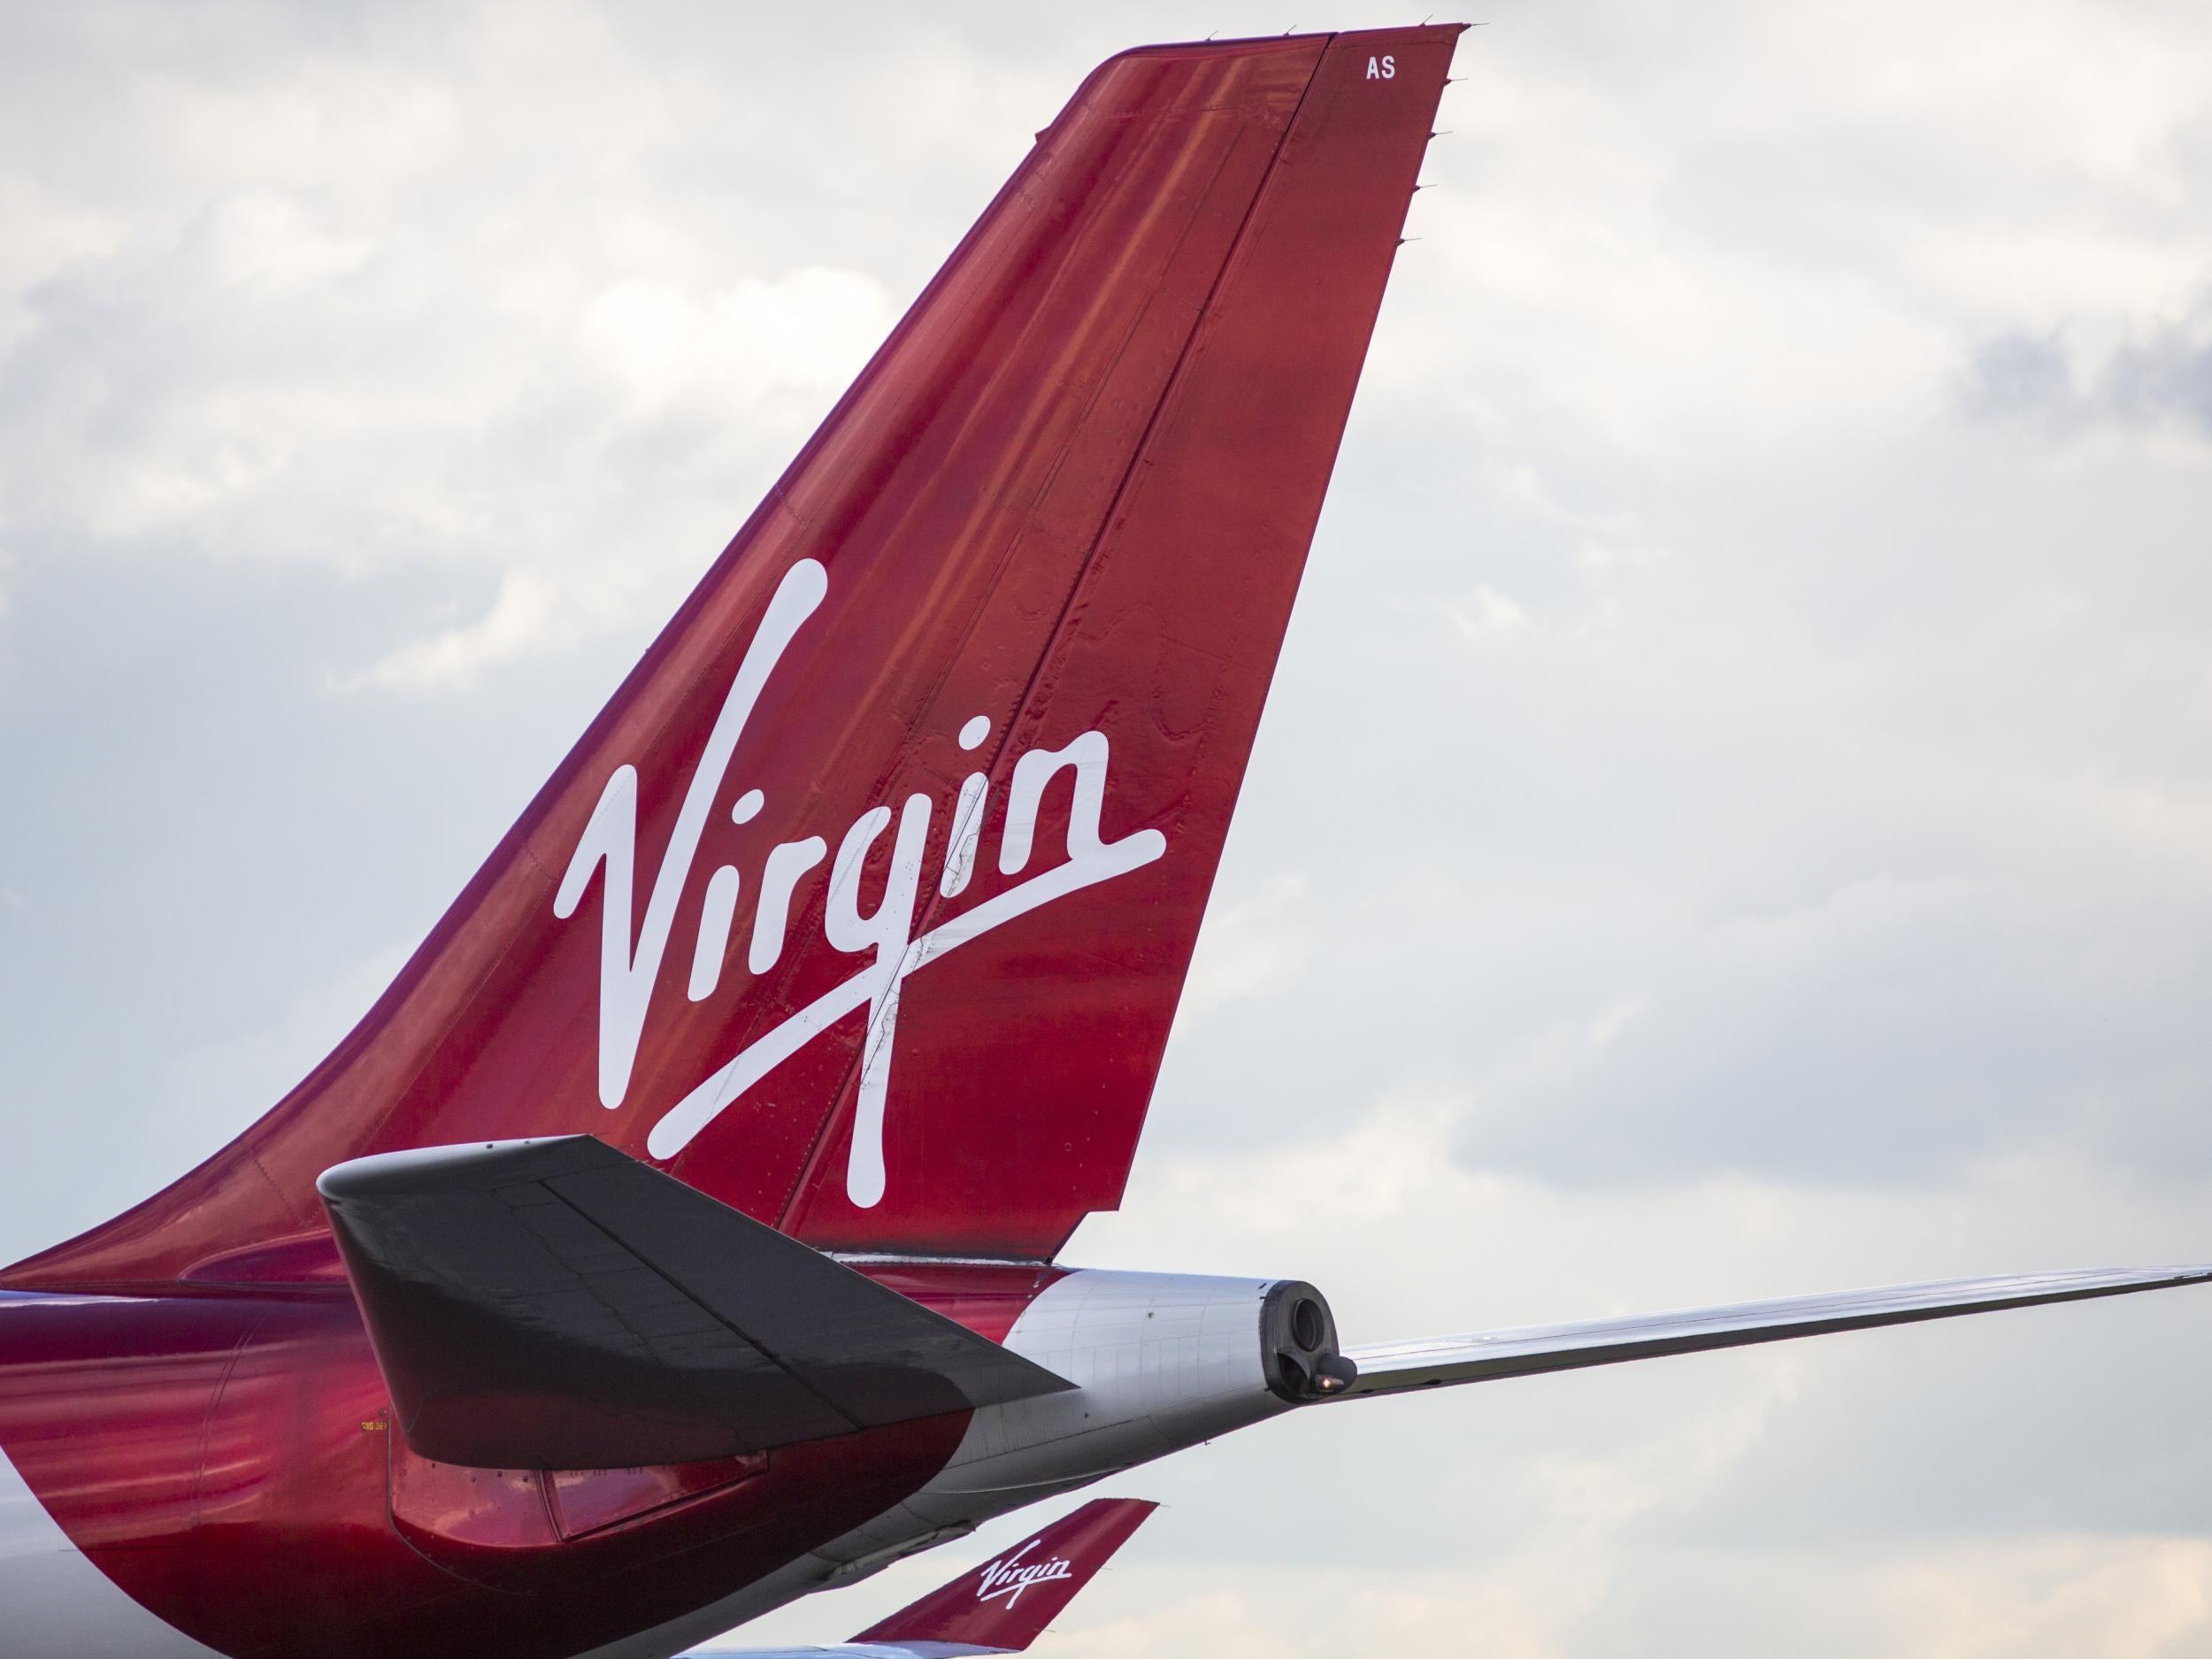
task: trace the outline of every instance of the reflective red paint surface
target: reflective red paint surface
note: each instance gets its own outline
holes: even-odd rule
[[[541,1655],[575,1651],[657,1624],[731,1593],[908,1496],[943,1466],[966,1425],[961,1415],[717,1464],[660,1470],[538,1473],[454,1469],[418,1459],[388,1431],[382,1384],[349,1296],[311,1294],[18,1302],[0,1311],[0,1443],[57,1521],[117,1585],[171,1624],[226,1654]]]
[[[873,807],[928,800],[915,937],[1064,863],[1078,807],[1065,772],[1044,788],[1027,864],[1001,871],[1015,763],[1095,731],[1110,747],[1095,824],[1106,841],[1156,833],[1164,854],[932,957],[905,984],[887,1064],[881,1201],[857,1206],[847,1185],[865,1019],[855,1012],[805,1042],[664,1164],[699,1188],[826,1247],[1048,1257],[1085,1213],[1118,1202],[1456,31],[1442,28],[1130,54],[1094,73],[381,1001],[332,1056],[239,1142],[150,1204],[12,1273],[19,1287],[143,1281],[318,1229],[314,1178],[345,1158],[411,1146],[581,1131],[644,1157],[654,1125],[720,1068],[871,963],[825,942],[829,867],[849,829]],[[635,768],[635,856],[622,970],[646,996],[634,1059],[612,1111],[602,1103],[605,869],[563,920],[554,900],[611,778]],[[723,703],[776,588],[802,558],[821,562],[827,590],[775,664],[722,778],[710,780],[695,855],[665,856]],[[754,973],[749,954],[770,849],[820,836],[824,860],[798,882],[776,959]],[[689,997],[710,877],[725,864],[739,873],[739,919],[710,994]],[[960,784],[979,769],[991,785],[967,887],[941,896]],[[894,833],[877,836],[859,879],[861,916],[885,886]],[[988,733],[972,752],[957,738],[980,716]],[[1394,59],[1392,81],[1366,77],[1379,53]]]
[[[1157,1506],[1143,1500],[1094,1500],[1002,1555],[852,1639],[856,1642],[937,1642],[1018,1650],[1029,1646]]]
[[[590,1133],[824,1248],[1044,1260],[1123,1187],[1454,42],[1456,27],[1148,50],[1095,72],[374,1009],[315,1072],[234,1144],[135,1210],[0,1275],[11,1290],[124,1293],[12,1302],[0,1311],[0,1446],[73,1541],[145,1607],[223,1652],[536,1658],[574,1653],[715,1601],[885,1509],[929,1481],[961,1440],[961,1414],[707,1468],[548,1476],[434,1466],[392,1445],[384,1389],[314,1194],[323,1171],[368,1153],[518,1136]],[[997,1339],[1053,1269],[883,1267],[885,1281]],[[740,675],[779,590],[808,580],[810,601],[746,703]],[[801,872],[783,910],[773,849]]]

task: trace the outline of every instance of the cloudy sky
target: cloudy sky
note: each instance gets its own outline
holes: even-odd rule
[[[1337,475],[1125,1211],[1086,1224],[1078,1263],[1310,1276],[1356,1340],[1957,1273],[2212,1257],[2212,13],[2196,4],[1497,4],[1465,42]],[[1350,0],[1333,14],[1206,6],[44,5],[0,7],[0,1026],[9,1089],[0,1256],[24,1255],[140,1198],[257,1116],[363,1011],[1086,69],[1141,41],[1415,20]],[[2212,1649],[2212,1293],[2180,1293],[1307,1413],[1112,1483],[1170,1505],[1047,1640],[1063,1659],[1482,1651],[1496,1659],[1701,1654],[2168,1659]],[[738,1639],[835,1640],[1021,1532],[1014,1521]]]

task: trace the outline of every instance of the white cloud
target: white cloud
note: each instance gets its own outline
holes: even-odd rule
[[[335,689],[379,688],[420,694],[470,688],[487,670],[527,653],[552,650],[583,630],[582,619],[564,607],[559,595],[530,572],[513,572],[504,578],[488,611],[477,620],[403,647],[360,673],[335,680]]]
[[[1314,1277],[1359,1340],[1939,1274],[2198,1256],[2211,1204],[2211,699],[2203,296],[2212,275],[2207,18],[2187,8],[1884,4],[1510,7],[1466,43],[1316,548],[1125,1211],[1086,1224],[1073,1260]],[[1169,7],[874,12],[826,49],[813,13],[495,4],[384,12],[327,34],[297,9],[19,11],[0,73],[0,499],[11,868],[6,1018],[19,1086],[112,1125],[152,1076],[183,1156],[251,1117],[369,998],[360,977],[211,1043],[207,1009],[225,984],[436,912],[1090,63],[1190,25]],[[2212,1440],[2195,1425],[2207,1351],[2195,1304],[2154,1298],[1305,1416],[1121,1482],[1177,1501],[1052,1637],[1068,1653],[1895,1654],[1926,1659],[2183,1654],[2205,1646]],[[141,1170],[86,1134],[17,1164],[8,1217],[28,1249]],[[952,1571],[938,1554],[738,1637],[839,1637]],[[297,842],[316,871],[284,889],[255,856]],[[1206,26],[1272,31],[1286,19],[1233,4]],[[421,780],[426,809],[393,833],[392,789]]]
[[[1471,644],[1485,645],[1505,641],[1527,629],[1530,624],[1526,611],[1519,603],[1486,584],[1480,584],[1460,603],[1446,603],[1444,612],[1448,620]]]
[[[2199,1538],[2113,1540],[2061,1536],[2008,1546],[1969,1546],[1890,1567],[1878,1588],[1883,1608],[1901,1630],[1912,1632],[1910,1650],[1940,1659],[2021,1659],[2069,1652],[2098,1654],[2101,1659],[2167,1659],[2193,1650],[2212,1628],[2212,1543]]]
[[[1294,982],[1303,972],[1314,950],[1314,937],[1303,920],[1310,883],[1296,872],[1273,874],[1251,896],[1225,904],[1217,900],[1209,908],[1176,1016],[1179,1029],[1199,1023],[1225,1002],[1269,995]]]
[[[308,51],[281,12],[261,47],[212,73],[186,56],[142,63],[131,100],[105,103],[111,127],[61,165],[27,160],[50,150],[27,137],[0,176],[0,222],[12,231],[0,266],[0,344],[13,396],[0,403],[0,532],[33,558],[193,557],[390,582],[403,571],[497,595],[478,624],[401,641],[335,680],[364,687],[460,689],[499,665],[657,619],[888,329],[897,306],[879,272],[820,263],[772,227],[775,198],[806,178],[759,166],[752,121],[714,120],[721,161],[699,150],[697,119],[674,120],[668,100],[720,106],[718,82],[621,82],[639,47],[591,7],[486,7],[363,33],[353,54]],[[148,45],[106,39],[90,18],[55,42],[80,52],[50,81]],[[34,98],[12,110],[19,125],[59,116]],[[434,35],[441,69],[426,75],[417,31]]]
[[[661,281],[627,280],[600,293],[585,306],[581,319],[584,344],[643,413],[655,413],[687,396],[705,397],[727,418],[741,418],[764,403],[795,393],[833,396],[845,387],[896,319],[883,288],[865,273],[808,266],[773,281],[749,278],[701,295]]]

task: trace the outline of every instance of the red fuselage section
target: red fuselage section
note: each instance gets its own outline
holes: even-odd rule
[[[483,1471],[418,1458],[390,1426],[385,1386],[351,1293],[342,1279],[326,1286],[159,1287],[157,1294],[0,1297],[0,1448],[71,1540],[106,1577],[164,1622],[226,1655],[540,1656],[589,1650],[724,1598],[906,1499],[944,1467],[968,1425],[966,1412],[709,1463],[610,1471]],[[996,1340],[1049,1271],[937,1268],[882,1273],[884,1279]]]

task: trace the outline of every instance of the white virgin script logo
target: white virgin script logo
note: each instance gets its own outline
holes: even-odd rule
[[[900,810],[885,892],[872,916],[858,914],[858,886],[870,850],[894,818],[889,806],[874,805],[847,829],[832,865],[823,926],[828,945],[839,952],[869,954],[869,964],[748,1046],[664,1115],[649,1133],[648,1151],[667,1160],[763,1077],[833,1024],[864,1006],[870,1010],[847,1175],[848,1198],[861,1209],[877,1205],[886,1188],[881,1135],[902,982],[927,963],[1048,902],[1134,870],[1163,856],[1165,836],[1147,829],[1107,844],[1099,836],[1110,751],[1106,735],[1092,729],[1056,750],[1030,749],[1015,762],[1002,833],[999,871],[1010,876],[1028,864],[1043,790],[1064,768],[1075,772],[1065,860],[915,937],[911,933],[933,804],[927,795],[912,794]],[[693,774],[632,947],[638,775],[627,764],[612,772],[577,844],[553,903],[557,917],[571,918],[603,864],[598,1087],[603,1106],[623,1105],[659,972],[707,821],[761,692],[793,638],[828,591],[826,569],[812,559],[798,561],[784,577],[741,664]],[[828,844],[815,835],[772,848],[761,873],[746,965],[757,977],[780,960],[796,884],[824,860]],[[726,864],[713,871],[703,896],[687,995],[703,1002],[720,985],[742,879]],[[977,772],[959,789],[937,890],[949,899],[967,887],[987,803],[988,778]],[[958,733],[962,749],[973,750],[989,735],[989,719],[976,716]],[[757,788],[733,803],[733,819],[747,823],[764,804]]]
[[[1071,1562],[1058,1556],[1023,1566],[1022,1558],[1041,1540],[1034,1538],[1010,1555],[987,1565],[982,1571],[977,1592],[979,1601],[1005,1596],[1007,1608],[1011,1609],[1023,1592],[1035,1584],[1066,1579],[1072,1576]]]

